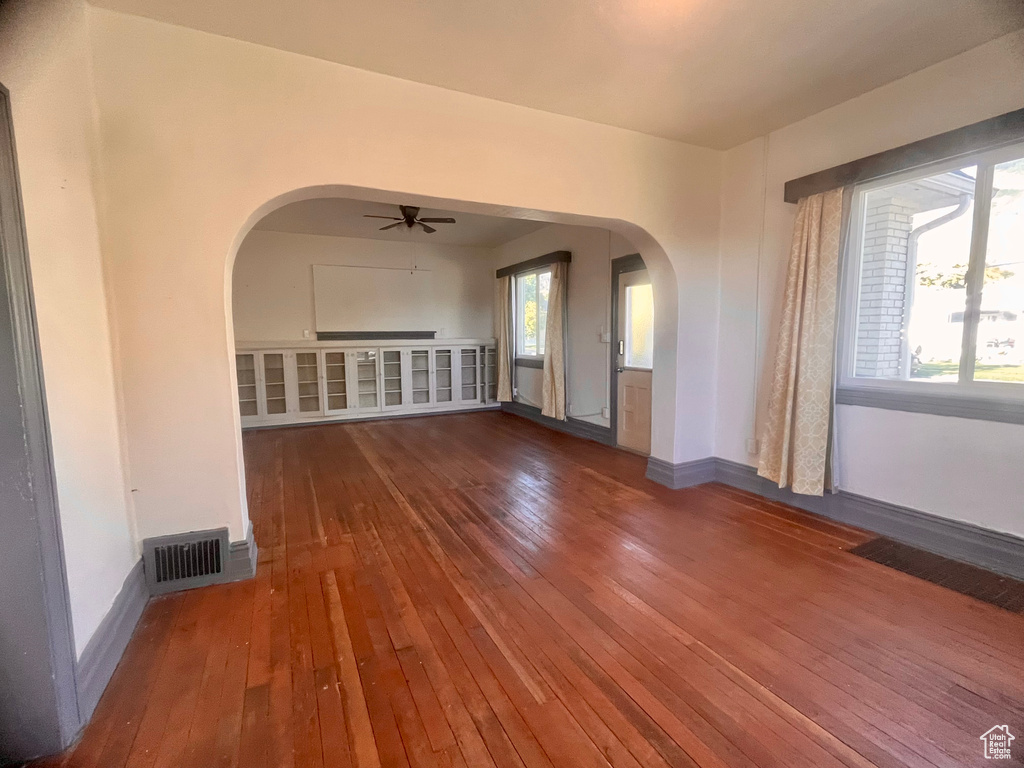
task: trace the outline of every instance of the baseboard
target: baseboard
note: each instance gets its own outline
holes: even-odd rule
[[[536,407],[517,402],[503,402],[500,407],[503,411],[523,417],[552,429],[578,437],[614,447],[614,437],[611,429],[589,422],[569,417],[565,422],[542,415],[541,410]]]
[[[254,538],[252,525],[250,522],[247,538],[241,541],[231,542],[229,549],[228,567],[227,571],[228,581],[239,581],[254,577],[256,572],[258,550]]]
[[[1024,539],[1009,534],[992,531],[972,524],[940,517],[906,507],[844,491],[819,497],[797,494],[757,475],[754,467],[718,458],[712,458],[675,465],[652,457],[648,464],[647,477],[670,488],[681,488],[712,480],[843,523],[880,534],[912,546],[1024,581]]]
[[[77,694],[81,724],[88,723],[130,640],[136,626],[150,598],[144,571],[143,559],[141,557],[129,572],[111,607],[84,648],[76,666]],[[250,525],[247,539],[229,544],[228,580],[236,581],[254,577],[256,569],[257,548]]]
[[[716,473],[716,459],[708,458],[675,464],[650,456],[647,467],[646,478],[672,489],[676,490],[713,481]]]
[[[146,584],[141,557],[127,575],[122,586],[111,607],[88,642],[77,662],[77,693],[81,723],[86,724],[91,717],[126,648],[135,628],[150,597]]]

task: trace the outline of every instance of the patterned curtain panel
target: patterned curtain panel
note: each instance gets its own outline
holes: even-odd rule
[[[553,266],[549,292],[543,368],[543,388],[542,415],[561,420],[566,420],[565,376],[565,322],[567,271],[568,263],[557,263]]]
[[[830,473],[830,464],[838,277],[838,267],[844,227],[844,190],[838,189],[799,200],[788,268],[783,315],[769,400],[767,421],[763,432],[758,474],[798,493],[821,496]]]
[[[496,324],[497,346],[497,398],[499,402],[513,402],[512,366],[513,345],[512,341],[513,321],[512,276],[506,276],[497,279],[495,308],[497,308]]]

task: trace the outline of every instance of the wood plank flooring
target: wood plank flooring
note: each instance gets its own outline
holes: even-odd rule
[[[979,736],[998,723],[1020,737],[1013,754],[1024,755],[1024,618],[846,553],[871,536],[720,485],[671,492],[645,480],[643,459],[551,431],[511,415],[494,412],[249,432],[244,438],[249,505],[261,554],[256,579],[153,599],[78,748],[49,764],[82,767],[448,767],[527,768],[595,767],[813,768],[986,765]]]

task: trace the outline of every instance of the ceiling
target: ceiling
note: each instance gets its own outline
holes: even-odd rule
[[[397,205],[342,198],[321,198],[291,203],[272,212],[258,222],[254,229],[293,233],[465,246],[493,248],[547,226],[547,222],[542,222],[424,208],[420,212],[421,217],[454,217],[458,221],[454,224],[435,224],[436,232],[430,235],[418,226],[410,230],[403,226],[387,231],[380,231],[381,227],[393,223],[382,219],[366,219],[363,215],[400,216]]]
[[[288,0],[91,0],[93,4],[415,81],[714,148],[728,148],[839,103],[1024,26],[1024,3],[1019,0],[485,0]]]

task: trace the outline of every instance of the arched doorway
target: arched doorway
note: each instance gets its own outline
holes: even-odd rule
[[[320,195],[285,201],[256,222],[241,243],[232,269],[232,330],[235,342],[239,416],[243,427],[347,419],[355,407],[365,419],[373,415],[364,408],[402,408],[401,391],[386,395],[395,402],[378,403],[374,393],[363,393],[364,404],[346,401],[344,363],[339,341],[359,341],[358,330],[369,333],[363,341],[385,339],[390,332],[408,337],[383,355],[398,355],[416,331],[465,344],[493,344],[494,278],[522,260],[534,267],[544,253],[570,253],[567,347],[567,424],[586,436],[616,445],[614,367],[613,294],[608,273],[616,258],[636,252],[634,243],[611,228],[616,222],[588,219],[584,223],[566,223],[576,218],[528,211],[515,217],[493,214],[494,207],[461,205],[433,200],[424,215],[442,220],[428,230],[388,218],[399,211],[396,195],[388,202]],[[514,370],[518,385],[515,400],[527,413],[540,407],[540,362],[535,350],[516,355]],[[411,275],[431,277],[432,267],[440,284],[432,286],[445,306],[419,310]],[[653,342],[647,354],[647,454],[650,443],[650,388]],[[416,390],[414,405],[434,404],[434,394]],[[342,319],[327,320],[331,302],[344,310]],[[466,401],[474,405],[488,402],[482,392]],[[428,344],[418,354],[425,370]],[[464,269],[452,269],[452,265],[469,256]],[[472,304],[467,318],[458,303]],[[406,289],[413,291],[405,300],[395,299]],[[332,341],[330,352],[315,342]],[[355,285],[372,277],[373,282],[360,289]],[[646,328],[653,341],[653,321]],[[295,370],[298,353],[302,370]]]
[[[232,285],[238,253],[250,232],[259,231],[258,223],[277,211],[305,202],[335,199],[360,200],[370,204],[392,204],[399,201],[420,206],[425,210],[450,212],[456,215],[486,216],[551,225],[586,228],[604,231],[609,238],[618,238],[624,245],[616,256],[639,252],[648,266],[653,293],[658,297],[654,341],[658,363],[652,375],[651,393],[652,405],[663,413],[674,413],[675,406],[674,358],[675,349],[676,307],[674,299],[677,293],[674,270],[661,246],[641,228],[621,221],[553,212],[518,208],[407,194],[340,185],[302,188],[280,195],[261,206],[250,215],[235,239],[228,263],[227,282]],[[607,349],[600,371],[609,402],[615,398],[610,368],[614,355],[609,340],[612,333],[610,313],[611,296],[610,285],[605,300],[607,308],[607,325],[588,329],[596,339],[600,335]],[[660,425],[655,421],[651,438],[651,452],[667,454],[673,450],[673,419],[663,420]],[[230,286],[226,292],[226,315],[232,360],[236,351],[234,293]],[[234,410],[239,457],[242,453],[241,437],[242,414],[236,397]],[[232,394],[238,394],[238,369],[231,366]],[[315,329],[306,328],[314,338]],[[609,264],[613,255],[608,250]],[[611,443],[616,442],[612,431]],[[603,267],[607,275],[609,265]]]

